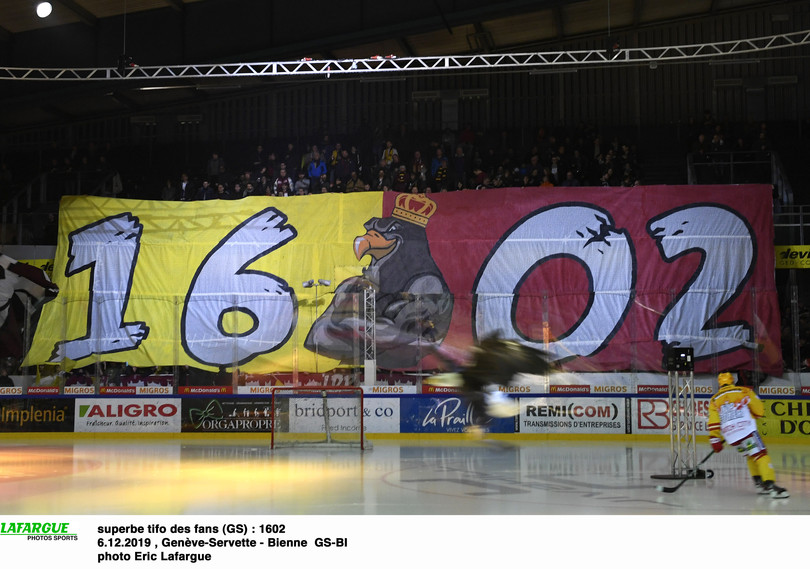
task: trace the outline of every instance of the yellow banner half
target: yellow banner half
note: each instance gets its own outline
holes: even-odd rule
[[[382,215],[382,193],[313,195],[305,199],[256,197],[232,201],[171,202],[128,200],[80,196],[63,198],[60,209],[59,240],[54,262],[53,280],[60,288],[59,296],[44,307],[26,365],[54,362],[83,366],[98,360],[124,362],[137,367],[186,365],[208,369],[230,368],[235,364],[248,373],[297,369],[327,371],[339,363],[302,347],[314,319],[328,306],[337,283],[351,275],[360,275],[364,265],[355,257],[353,244],[368,219]]]

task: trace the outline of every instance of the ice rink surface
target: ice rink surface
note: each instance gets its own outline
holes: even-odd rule
[[[810,515],[810,446],[768,444],[778,484],[790,490],[791,498],[778,500],[756,494],[742,456],[728,449],[710,458],[704,466],[714,472],[713,479],[688,481],[675,493],[658,492],[656,485],[675,486],[680,480],[657,480],[651,476],[671,473],[669,443],[636,442],[575,442],[567,441],[479,442],[465,439],[433,441],[373,440],[373,450],[292,448],[270,451],[267,438],[244,439],[142,440],[124,437],[99,439],[0,439],[0,515],[84,514],[99,515],[271,514],[282,515],[630,515],[662,516],[703,514],[726,515],[771,514]],[[709,453],[709,445],[698,445],[697,460]]]

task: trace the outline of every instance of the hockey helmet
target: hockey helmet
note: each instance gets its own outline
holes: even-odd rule
[[[731,385],[735,385],[735,379],[733,375],[729,372],[723,372],[718,375],[718,383],[720,387]]]

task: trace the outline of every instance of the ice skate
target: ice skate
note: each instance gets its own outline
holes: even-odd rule
[[[785,488],[775,485],[773,481],[767,481],[762,484],[762,489],[759,494],[770,494],[771,497],[775,499],[780,499],[789,498],[789,493]]]

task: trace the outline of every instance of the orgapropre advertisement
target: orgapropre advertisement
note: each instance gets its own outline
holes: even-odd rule
[[[272,423],[270,398],[202,398],[184,399],[182,405],[182,423],[181,427],[183,432],[243,432],[270,433]]]

